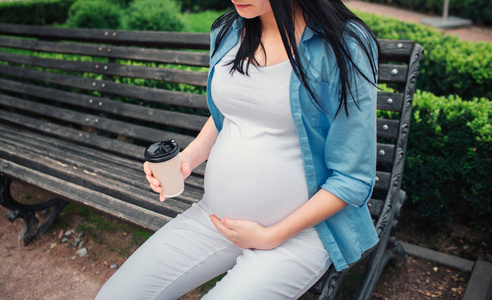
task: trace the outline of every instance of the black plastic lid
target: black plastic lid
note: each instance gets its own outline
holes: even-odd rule
[[[173,138],[172,140],[164,141],[157,142],[147,147],[144,154],[145,160],[150,162],[157,163],[166,161],[171,159],[178,155],[180,151],[179,146]]]

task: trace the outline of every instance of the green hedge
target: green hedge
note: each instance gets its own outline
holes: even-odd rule
[[[422,45],[425,52],[417,88],[439,95],[455,94],[465,99],[470,99],[474,97],[484,97],[492,99],[492,44],[485,42],[475,42],[461,41],[457,37],[447,36],[437,30],[415,23],[407,23],[394,19],[367,13],[355,12],[358,16],[365,21],[378,38],[389,39],[404,39],[413,40]]]
[[[36,1],[1,2],[0,3],[0,22],[3,23],[23,24],[34,25],[48,25],[56,23],[64,23],[67,19],[68,11],[75,0],[40,0]]]
[[[472,20],[476,24],[488,25],[492,24],[492,5],[490,0],[449,0],[449,15],[456,16]],[[431,13],[439,15],[442,15],[444,0],[363,0],[369,2],[393,5],[403,8],[409,9],[426,13]]]
[[[472,220],[476,221],[481,220],[492,224],[490,217],[492,210],[492,190],[490,182],[492,171],[492,101],[485,99],[474,99],[470,101],[464,101],[459,97],[455,96],[439,97],[427,92],[416,91],[413,118],[411,125],[403,185],[413,204],[418,208],[422,215],[437,223],[448,220],[452,214],[462,218],[466,221]]]
[[[120,29],[137,30],[160,31],[181,31],[183,27],[181,16],[180,6],[178,2],[174,0],[134,0],[130,1],[126,0],[79,0],[74,3],[70,9],[67,24],[70,27],[81,28]]]
[[[183,28],[183,24],[180,18],[180,6],[178,2],[174,0],[161,0],[157,1],[153,0],[135,0],[130,3],[127,13],[128,21],[127,25],[128,29],[137,30],[166,31],[181,31]]]
[[[67,23],[70,27],[83,28],[113,29],[119,29],[123,27],[122,23],[123,21],[123,11],[119,6],[108,1],[92,0],[79,0],[71,6]]]

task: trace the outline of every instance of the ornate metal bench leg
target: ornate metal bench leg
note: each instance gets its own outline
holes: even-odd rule
[[[323,278],[323,283],[321,287],[320,294],[316,295],[315,298],[317,300],[331,300],[335,299],[336,294],[339,287],[342,279],[345,273],[343,271],[341,272],[336,271],[333,267],[331,267],[329,272]]]
[[[400,267],[406,265],[406,253],[403,246],[402,245],[395,237],[390,238],[390,242],[392,245],[392,251],[394,255],[393,256],[392,260],[395,265]]]
[[[50,215],[43,223],[38,229],[38,234],[39,236],[43,236],[58,216],[68,204],[68,202],[61,199],[55,198],[53,199],[58,199],[59,201],[56,205],[53,211]]]
[[[10,210],[6,215],[7,219],[12,223],[19,217],[24,220],[24,226],[20,234],[19,238],[26,246],[37,234],[37,230],[39,221],[36,217],[34,212],[14,210]]]
[[[380,240],[378,245],[371,255],[366,271],[364,275],[364,279],[358,292],[355,299],[370,299],[373,291],[387,263],[397,255],[402,259],[398,262],[405,264],[406,262],[406,254],[403,247],[396,239],[396,225],[398,224],[401,208],[406,198],[406,195],[404,191],[400,190],[398,197],[394,200],[389,218],[389,222],[384,229],[380,237]]]
[[[374,289],[380,277],[385,265],[384,261],[385,259],[384,257],[389,254],[385,250],[387,244],[379,244],[373,251],[367,265],[366,270],[363,276],[363,281],[356,294],[353,299],[362,299],[367,300],[371,298]]]
[[[6,215],[6,217],[10,222],[14,222],[18,218],[23,219],[25,224],[20,235],[20,240],[27,244],[37,235],[43,235],[54,221],[67,204],[67,202],[59,198],[54,198],[42,203],[29,205],[20,203],[13,199],[11,195],[10,188],[12,180],[6,176],[0,173],[0,204],[9,210]],[[48,207],[55,206],[54,210],[41,226],[38,229],[39,222],[34,212],[50,208]]]
[[[406,253],[402,245],[396,238],[396,226],[399,220],[400,216],[401,209],[406,199],[406,193],[401,189],[398,197],[396,202],[395,200],[394,218],[393,225],[390,230],[391,230],[387,248],[392,253],[391,258],[394,264],[398,266],[402,266],[406,265]]]

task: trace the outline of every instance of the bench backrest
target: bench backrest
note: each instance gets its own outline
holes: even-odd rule
[[[208,112],[204,95],[207,77],[209,38],[208,34],[55,28],[35,26],[0,24],[0,123],[6,123],[95,148],[102,149],[141,161],[144,147],[153,141],[174,138],[184,147],[193,139],[207,119]],[[378,92],[378,110],[387,112],[378,119],[378,180],[370,207],[377,228],[384,223],[384,202],[388,195],[397,191],[400,187],[412,107],[412,102],[421,50],[420,46],[408,41],[380,40],[382,48],[379,82],[388,84],[395,89],[394,93]],[[195,172],[203,176],[203,166]]]

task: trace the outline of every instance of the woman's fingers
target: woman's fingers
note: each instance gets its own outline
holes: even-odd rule
[[[231,232],[233,231],[226,227],[218,217],[214,215],[210,215],[210,218],[212,222],[218,230],[220,233],[229,238],[231,234]]]
[[[181,153],[181,171],[183,175],[184,180],[185,179],[190,175],[192,171],[191,164],[191,157],[189,157],[184,151],[182,152]]]
[[[159,198],[160,202],[165,202],[166,198],[162,193],[162,188],[160,182],[154,177],[151,169],[148,163],[149,162],[144,162],[143,166],[144,172],[146,175],[146,179],[149,183],[152,190],[155,192],[159,194]]]
[[[147,175],[151,175],[153,174],[148,162],[146,162],[148,161],[144,162],[143,167],[144,173]]]
[[[146,175],[146,179],[149,183],[152,190],[157,193],[161,193],[162,192],[162,188],[160,182],[154,177],[152,172],[148,164],[148,162],[146,162],[143,164],[143,168]]]
[[[183,179],[186,179],[191,173],[191,172],[190,168],[188,164],[182,164],[181,170],[183,175]]]

